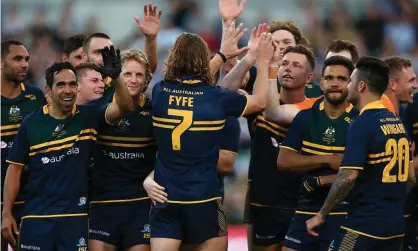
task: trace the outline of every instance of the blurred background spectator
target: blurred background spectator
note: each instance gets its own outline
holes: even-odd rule
[[[380,57],[384,57],[396,54],[410,58],[418,73],[418,0],[268,0],[256,1],[248,0],[243,13],[239,20],[249,29],[261,22],[269,22],[274,19],[293,20],[298,23],[313,46],[318,62],[316,73],[319,78],[321,65],[325,56],[324,52],[330,39],[348,39],[358,46],[361,55],[367,54]],[[29,83],[44,87],[44,70],[54,62],[60,60],[65,38],[78,33],[88,34],[95,32],[103,32],[108,34],[119,49],[135,48],[142,49],[144,44],[144,38],[137,28],[132,16],[142,16],[143,6],[148,1],[128,0],[121,1],[109,0],[2,0],[1,30],[2,40],[15,39],[23,41],[29,50],[31,58]],[[164,61],[177,36],[184,31],[188,31],[200,34],[207,42],[212,51],[216,52],[220,44],[221,32],[221,24],[217,0],[154,0],[153,2],[163,9],[162,28],[157,40],[158,45],[159,65],[152,83],[161,80]],[[225,206],[230,224],[242,222],[243,209],[246,187],[249,158],[249,135],[245,119],[242,119],[242,137],[240,154],[233,173],[226,179]],[[249,34],[240,43],[246,44]]]

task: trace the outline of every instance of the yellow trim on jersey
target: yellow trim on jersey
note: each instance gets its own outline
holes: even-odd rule
[[[248,104],[248,95],[245,95],[246,99],[246,103],[242,112],[240,116],[241,117],[243,117],[246,111]]]
[[[49,109],[48,105],[44,105],[43,108],[43,113],[46,114],[44,115],[49,114]],[[71,114],[74,115],[77,109],[77,105],[75,104],[74,104],[72,109]]]
[[[281,126],[275,123],[269,121],[264,118],[263,116],[259,115],[255,118],[260,120],[264,122],[265,122],[269,125],[273,127],[281,130],[285,132],[289,131],[288,130],[288,129]]]
[[[191,127],[186,130],[191,131],[215,131],[223,129],[226,120],[225,119],[223,120],[217,120],[209,121],[211,120],[201,121],[193,121],[193,123]],[[176,119],[162,118],[160,117],[152,116],[153,120],[153,124],[156,128],[157,127],[169,129],[174,129],[175,127],[183,121]],[[176,125],[168,125],[163,123],[167,123],[176,124]],[[161,123],[155,123],[157,122],[163,122]],[[218,126],[213,126],[213,125],[217,125]]]
[[[302,211],[296,210],[295,213],[307,215],[315,215],[319,212]],[[332,212],[330,213],[328,214],[330,215],[347,215],[347,212]]]
[[[385,153],[387,152],[379,152],[381,153],[369,154],[368,153],[368,157],[371,158],[377,158],[386,156],[390,156]]]
[[[329,155],[333,153],[331,153],[323,152],[310,149],[303,147],[302,146],[301,151],[313,154],[320,155]]]
[[[385,152],[379,152],[381,153],[369,154],[368,153],[368,158],[367,163],[372,164],[376,164],[384,162],[387,162],[391,160],[392,156],[391,156]]]
[[[191,127],[187,130],[192,131],[214,131],[223,129],[224,125],[216,127]]]
[[[364,168],[363,167],[353,166],[342,166],[338,169],[350,169],[359,170],[363,170]]]
[[[348,113],[353,109],[353,106],[350,102],[349,105],[345,108],[345,112]],[[320,103],[319,108],[320,111],[324,110],[324,100]]]
[[[16,135],[18,132],[19,127],[20,129],[20,124],[12,124],[14,125],[9,125],[1,126],[1,131],[0,136],[7,136]],[[3,132],[6,131],[8,132]]]
[[[181,83],[186,84],[194,84],[201,83],[201,80],[177,80]]]
[[[1,130],[6,130],[19,128],[20,126],[20,124],[16,124],[12,125],[9,125],[1,126]]]
[[[360,114],[361,115],[364,111],[372,109],[383,109],[387,108],[383,105],[382,100],[376,100],[378,101],[371,102],[369,103],[361,109]]]
[[[8,136],[15,135],[19,132],[17,131],[11,131],[13,132],[8,132],[0,133],[0,136]]]
[[[342,226],[341,225],[341,229],[361,235],[381,240],[387,240],[391,239],[404,237],[405,234],[398,235],[386,237],[383,237],[372,235],[355,230]]]
[[[236,155],[238,155],[238,152],[233,151],[224,149],[220,149],[218,150],[226,153],[230,153]]]
[[[82,216],[86,216],[89,214],[85,213],[80,213],[78,214],[63,214],[45,215],[27,215],[22,217],[22,221],[23,219],[36,218],[49,218],[66,217],[73,217]]]
[[[344,152],[345,151],[345,147],[333,146],[327,146],[310,142],[308,141],[302,141],[302,144],[308,146],[324,150],[335,151],[340,151]]]
[[[90,204],[94,204],[111,203],[119,203],[132,202],[144,200],[149,199],[149,197],[139,197],[141,198],[128,199],[112,200],[96,201],[91,201]]]
[[[20,83],[21,92],[22,91],[26,91],[24,83]]]
[[[299,153],[299,151],[291,147],[281,145],[280,148],[281,149],[285,149],[293,151]]]
[[[409,214],[408,215],[404,215],[404,218],[408,218],[412,215]]]
[[[173,129],[176,127],[173,125],[166,125],[158,123],[153,122],[153,126],[154,126],[162,128]]]
[[[79,135],[76,135],[68,137],[58,140],[51,141],[35,145],[32,146],[31,145],[30,150],[40,149],[38,148],[46,147],[52,145],[58,144],[70,141],[75,139],[81,135],[82,134],[91,133],[97,135],[97,131],[94,129],[84,129],[80,131]]]
[[[283,133],[277,131],[271,128],[267,125],[262,123],[256,123],[255,125],[256,127],[260,127],[265,129],[279,136],[284,138],[286,135]]]
[[[193,125],[208,125],[221,124],[225,123],[226,120],[225,119],[223,120],[207,121],[195,121],[194,120]]]
[[[144,144],[137,144],[125,143],[107,142],[98,140],[97,143],[103,145],[109,146],[126,147],[136,148],[139,147],[145,147],[155,145],[155,142]]]
[[[213,198],[208,199],[204,200],[192,201],[179,201],[167,200],[167,202],[177,204],[195,204],[204,203],[212,201],[221,199],[221,197],[215,197]]]
[[[389,162],[392,158],[393,157],[388,157],[386,158],[385,158],[377,160],[368,160],[367,163],[370,164],[376,164],[384,162]]]
[[[7,163],[16,165],[24,167],[25,166],[27,165],[22,163],[21,163],[8,160],[6,160]]]
[[[99,139],[115,140],[122,141],[146,141],[155,140],[155,138],[153,137],[121,137],[115,136],[99,135],[98,138]]]
[[[110,84],[112,80],[112,78],[108,77],[106,77],[105,82],[106,87],[110,86]]]
[[[350,113],[351,111],[354,107],[350,102],[348,106],[345,110],[347,112],[345,113]]]
[[[152,119],[159,122],[174,123],[181,123],[181,120],[175,119],[159,118],[161,117],[152,116]]]

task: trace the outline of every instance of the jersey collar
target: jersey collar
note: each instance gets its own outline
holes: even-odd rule
[[[20,83],[20,87],[22,92],[27,91],[25,89],[25,85],[22,83]]]
[[[360,112],[360,116],[364,111],[368,110],[373,109],[383,109],[386,107],[382,104],[382,100],[378,100],[376,101],[368,103],[366,106],[364,106]]]
[[[350,102],[349,105],[345,108],[345,112],[347,113],[351,113],[350,112],[353,108],[353,106]],[[324,101],[326,100],[324,100],[320,103],[319,108],[320,111],[324,110]]]
[[[43,113],[46,115],[50,114],[49,113],[49,109],[48,105],[44,105],[42,109],[43,109]],[[72,115],[74,115],[77,109],[77,107],[74,103],[73,108],[71,112]]]

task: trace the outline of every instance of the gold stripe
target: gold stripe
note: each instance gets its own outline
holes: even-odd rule
[[[387,240],[391,239],[404,237],[404,234],[392,236],[386,237],[381,237],[372,235],[358,231],[342,226],[341,227],[341,228],[347,231],[355,233],[361,235],[381,240]]]
[[[216,127],[192,127],[187,130],[191,131],[214,131],[223,129],[224,125]]]
[[[161,122],[174,123],[181,123],[181,120],[175,119],[171,119],[163,118],[152,116],[153,120]]]
[[[98,144],[109,146],[127,147],[145,147],[155,145],[155,143],[141,144],[133,144],[119,143],[111,142],[97,141]]]
[[[363,167],[349,166],[342,166],[338,169],[350,169],[361,170],[365,169]]]
[[[0,136],[6,136],[17,135],[18,131],[13,131],[11,132],[4,132],[0,133]]]
[[[265,122],[271,126],[277,129],[279,129],[285,132],[286,132],[289,130],[285,128],[276,124],[276,123],[271,122],[267,120],[262,116],[258,115],[257,118],[257,119],[261,120]]]
[[[43,150],[35,152],[29,153],[29,156],[33,156],[39,154],[44,153],[61,150],[65,148],[71,148],[74,144],[76,142],[72,142],[72,143],[67,144],[55,147],[47,148]],[[79,138],[75,141],[88,140],[90,139],[96,141],[96,137],[94,136],[84,136]]]
[[[201,83],[201,81],[199,80],[177,80],[180,82],[184,84],[194,84]]]
[[[64,217],[72,217],[83,216],[87,216],[87,213],[81,213],[77,214],[63,214],[47,215],[29,215],[22,217],[22,221],[23,219],[34,218],[47,218]]]
[[[25,89],[25,85],[22,83],[20,83],[20,86],[22,91],[27,91]]]
[[[267,125],[262,123],[256,123],[256,126],[263,128],[279,136],[284,138],[285,136],[285,134],[279,132],[271,128]]]
[[[302,146],[301,151],[302,151],[318,155],[329,155],[332,153],[327,153],[313,150],[303,147]]]
[[[345,149],[345,147],[331,146],[326,146],[306,141],[302,141],[302,144],[308,146],[313,147],[324,150],[337,151],[344,151]]]
[[[126,141],[148,141],[156,139],[153,137],[119,137],[115,136],[99,135],[98,138],[101,139],[115,140]]]
[[[300,152],[295,149],[287,146],[285,146],[281,145],[280,148],[281,149],[285,149],[293,151],[297,153],[298,153]]]
[[[80,134],[92,133],[97,135],[97,131],[94,129],[85,129],[80,131],[79,135],[76,135],[65,138],[58,140],[51,141],[35,145],[30,147],[30,150],[33,150],[41,148],[47,146],[58,144],[70,141],[75,139],[80,136],[82,135]]]
[[[5,161],[8,163],[18,165],[23,167],[23,166],[27,165],[22,163],[21,163],[8,160]]]
[[[392,157],[388,157],[388,158],[381,159],[372,161],[367,161],[368,164],[375,164],[385,162],[390,161]]]
[[[350,113],[353,108],[353,105],[350,103],[348,107],[345,109],[346,113]]]
[[[19,128],[20,126],[20,124],[15,124],[13,125],[9,125],[1,126],[1,130],[5,130]]]
[[[232,153],[230,154],[238,155],[238,152],[236,152],[224,149],[220,149],[220,151],[227,153]]]
[[[381,153],[372,154],[368,154],[368,157],[371,158],[376,158],[385,156],[387,154],[385,152],[381,152]]]
[[[239,117],[243,117],[244,116],[247,109],[248,103],[248,95],[245,95],[246,101],[246,103],[242,112]]]
[[[307,215],[316,215],[318,212],[301,211],[296,210],[298,211],[295,211],[295,213]],[[330,215],[347,215],[347,212],[332,212],[330,213],[328,214]]]
[[[222,120],[206,121],[195,121],[194,120],[193,125],[207,125],[220,124],[225,123],[226,120],[224,120],[226,119]]]
[[[153,126],[159,127],[162,128],[173,129],[176,127],[173,125],[166,125],[153,122]]]
[[[149,199],[149,197],[142,197],[140,198],[129,199],[113,200],[96,201],[91,201],[90,204],[94,204],[109,203],[117,203],[132,202],[144,200]]]
[[[208,202],[216,200],[221,199],[221,197],[216,197],[208,199],[204,200],[192,201],[178,201],[168,200],[166,201],[170,203],[181,204],[195,204]]]

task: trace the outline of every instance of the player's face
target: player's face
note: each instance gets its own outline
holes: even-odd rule
[[[348,87],[348,93],[347,100],[355,106],[359,105],[358,104],[359,98],[359,92],[357,86],[358,86],[357,73],[357,69],[355,69],[351,75],[350,78],[350,82],[347,87]]]
[[[111,45],[113,45],[112,41],[110,39],[100,38],[92,38],[90,42],[89,51],[88,49],[87,57],[89,62],[95,63],[99,65],[103,66],[103,59],[101,55],[101,51],[102,49]]]
[[[128,60],[123,66],[121,75],[123,81],[127,87],[129,91],[131,96],[134,97],[145,91],[144,89],[145,85],[146,77],[146,69],[144,65],[140,63],[135,60]]]
[[[309,83],[312,74],[309,68],[306,56],[302,54],[296,53],[286,53],[283,57],[282,61],[278,70],[278,75],[281,86],[286,89],[297,89],[305,86],[305,84]]]
[[[72,52],[68,55],[67,61],[72,64],[73,67],[75,67],[82,63],[86,62],[85,58],[82,57],[82,53],[83,51],[82,47],[81,47],[76,50]]]
[[[347,58],[351,61],[352,61],[352,56],[349,51],[343,50],[344,51],[337,52],[329,51],[326,56],[326,60],[327,59],[333,56],[341,56]]]
[[[273,33],[273,39],[278,43],[281,54],[281,57],[283,57],[283,53],[285,49],[289,46],[295,46],[296,44],[293,34],[286,30],[278,30],[274,32]]]
[[[104,91],[104,87],[105,85],[103,81],[102,75],[98,72],[94,70],[86,70],[83,75],[79,78],[78,92],[84,99],[85,100],[89,101],[97,99],[103,96]]]
[[[20,45],[9,45],[9,52],[2,60],[1,67],[2,73],[6,79],[12,82],[22,82],[26,79],[28,71],[29,64],[28,63],[30,58],[28,52],[24,46]]]
[[[348,85],[350,77],[349,72],[347,68],[341,65],[333,65],[325,68],[324,74],[321,80],[320,86],[324,94],[326,100],[330,103],[334,105],[338,105],[342,103],[346,100],[348,93],[347,85]]]
[[[416,75],[413,68],[411,67],[407,67],[409,68],[403,68],[397,80],[396,81],[396,85],[395,90],[396,96],[400,102],[405,103],[413,103],[413,91],[418,88],[416,79]]]
[[[52,104],[58,106],[60,110],[64,113],[70,112],[71,111],[76,100],[77,94],[77,85],[76,76],[74,72],[67,69],[62,70],[54,76],[54,82],[52,86],[51,94],[51,98]]]

